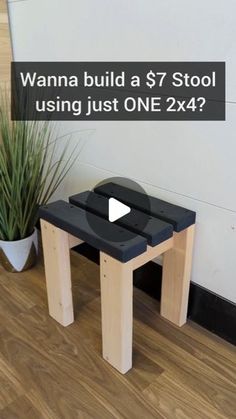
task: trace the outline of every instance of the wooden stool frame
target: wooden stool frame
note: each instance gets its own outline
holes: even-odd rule
[[[154,247],[147,246],[147,251],[125,263],[123,263],[101,251],[100,256],[101,305],[102,309],[102,336],[103,358],[124,375],[132,367],[133,306],[133,271],[146,263],[163,254],[163,271],[160,315],[176,325],[181,326],[186,322],[192,260],[192,254],[194,234],[194,224],[178,233],[176,231],[171,238]],[[64,327],[73,323],[74,319],[71,279],[70,256],[70,249],[83,242],[82,241],[41,218],[42,235],[45,267],[49,314]]]

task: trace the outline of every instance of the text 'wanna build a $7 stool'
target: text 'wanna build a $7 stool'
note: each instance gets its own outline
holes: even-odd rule
[[[124,375],[132,366],[133,310],[133,271],[162,254],[163,254],[163,266],[160,314],[175,325],[181,326],[186,322],[191,270],[195,219],[195,212],[149,196],[149,208],[143,208],[141,193],[113,183],[107,183],[95,188],[94,192],[87,191],[73,196],[69,198],[69,203],[60,200],[41,207],[39,213],[41,223],[45,268],[48,302],[50,315],[64,327],[74,322],[74,316],[71,281],[70,249],[84,241],[100,251],[100,267],[102,322],[102,336],[103,358]],[[120,218],[114,223],[108,221],[108,201],[112,197],[131,207],[130,213]],[[109,236],[98,234],[90,225],[99,225],[100,231],[106,232]],[[117,237],[113,242],[108,237]]]

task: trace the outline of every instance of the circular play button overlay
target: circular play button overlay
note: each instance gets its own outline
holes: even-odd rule
[[[150,218],[150,206],[149,197],[141,186],[137,183],[129,179],[121,177],[113,177],[104,180],[96,185],[93,191],[85,193],[84,198],[84,204],[86,211],[87,220],[91,228],[98,236],[111,242],[122,242],[131,240],[138,235],[142,235]],[[105,219],[107,222],[103,223]]]

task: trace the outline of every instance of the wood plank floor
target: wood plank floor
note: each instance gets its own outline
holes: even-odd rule
[[[41,261],[33,270],[20,274],[7,274],[0,266],[0,419],[33,419],[124,418],[131,419],[166,418],[175,419],[236,418],[236,348],[190,322],[179,330],[159,317],[158,310],[158,303],[136,288],[134,294],[134,342],[133,369],[123,377],[101,358],[101,339],[99,267],[81,256],[72,252],[72,265],[73,289],[76,318],[75,323],[67,328],[63,328],[48,316],[44,272]]]

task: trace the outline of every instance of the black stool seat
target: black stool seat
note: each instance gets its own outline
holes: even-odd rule
[[[59,228],[84,241],[90,245],[108,254],[121,262],[125,262],[145,252],[147,248],[147,240],[143,237],[130,232],[129,236],[129,240],[122,240],[123,235],[121,234],[126,232],[126,230],[100,217],[93,215],[94,219],[94,223],[99,224],[99,228],[105,230],[112,235],[121,237],[120,241],[112,242],[97,235],[90,226],[87,220],[86,211],[73,205],[61,200],[46,205],[39,208],[39,217],[45,220]]]
[[[138,210],[132,209],[130,213],[118,219],[115,223],[129,230],[146,238],[149,245],[151,246],[155,246],[173,236],[173,229],[172,225],[165,222],[157,218],[148,215]],[[88,191],[69,197],[69,202],[91,212],[108,220],[108,198],[104,196]]]
[[[126,262],[145,252],[148,245],[153,247],[167,240],[173,236],[173,230],[179,232],[195,223],[195,212],[189,210],[169,203],[154,197],[148,197],[149,207],[144,205],[144,195],[140,193],[122,186],[112,183],[108,183],[95,188],[95,192],[86,191],[75,195],[69,198],[70,203],[60,200],[39,208],[39,217],[76,237],[122,262]],[[110,196],[132,207],[130,212],[113,223],[109,222],[108,217],[109,200]],[[107,234],[97,234],[91,226],[97,225],[99,231]],[[115,240],[109,240],[108,237],[115,238]],[[87,220],[89,214],[89,219],[92,223]]]
[[[144,204],[145,200],[143,197],[144,194],[116,184],[110,182],[96,188],[95,187],[95,192],[103,195],[107,197],[113,197],[132,207],[149,214],[157,218],[173,225],[174,231],[179,232],[192,225],[195,223],[196,213],[192,211],[187,209],[170,203],[159,199],[158,198],[149,196],[149,209]]]

